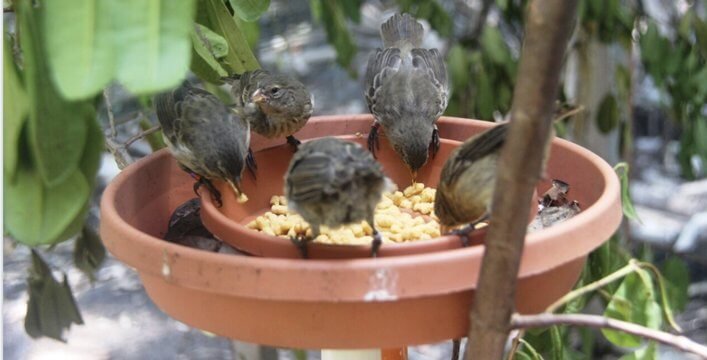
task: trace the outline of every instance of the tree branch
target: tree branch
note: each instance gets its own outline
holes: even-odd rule
[[[509,133],[499,160],[496,188],[504,191],[495,191],[492,205],[491,222],[485,243],[485,251],[470,319],[471,324],[466,359],[501,359],[510,329],[510,321],[513,310],[517,277],[526,231],[529,208],[516,205],[529,203],[532,196],[533,189],[539,178],[545,144],[549,141],[562,61],[575,18],[577,0],[535,0],[530,3],[526,28],[526,35],[520,58],[518,78],[514,93]]]
[[[552,314],[544,313],[535,315],[524,315],[514,314],[511,320],[511,327],[515,329],[540,328],[558,325],[562,325],[579,326],[617,330],[629,334],[656,341],[666,345],[672,346],[685,352],[693,353],[707,359],[707,347],[695,342],[684,336],[675,335],[665,332],[649,328],[632,323],[609,318],[598,315],[578,314]]]

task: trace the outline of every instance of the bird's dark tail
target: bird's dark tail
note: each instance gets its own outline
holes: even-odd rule
[[[408,14],[395,14],[384,23],[381,27],[381,34],[384,46],[385,47],[403,48],[407,47],[412,48],[418,48],[422,45],[423,31],[423,26],[414,18]]]
[[[177,117],[175,109],[175,104],[173,90],[168,92],[164,92],[159,94],[154,97],[154,104],[157,116],[160,123],[164,127],[171,124]]]

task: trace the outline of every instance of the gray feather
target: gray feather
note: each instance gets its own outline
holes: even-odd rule
[[[416,21],[413,17],[408,14],[395,14],[384,23],[381,27],[381,36],[385,47],[393,47],[403,49],[417,48],[421,46],[423,37],[423,28],[421,24]]]

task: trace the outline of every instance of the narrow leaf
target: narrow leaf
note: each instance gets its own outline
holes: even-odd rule
[[[601,132],[605,134],[610,132],[616,128],[618,124],[619,120],[619,111],[616,99],[612,94],[607,94],[603,99],[600,104],[596,119],[598,128]]]
[[[4,52],[3,57],[4,66],[3,91],[4,96],[3,145],[3,160],[6,179],[13,180],[18,160],[19,143],[22,127],[29,111],[25,92],[15,65],[8,36],[3,35],[3,48]]]
[[[630,219],[640,221],[635,209],[630,195],[629,180],[629,165],[623,162],[616,165],[614,169],[617,173],[620,179],[621,186],[621,190],[622,206],[624,215]]]
[[[226,69],[229,74],[238,74],[260,68],[258,61],[253,54],[243,33],[234,19],[230,14],[225,4],[220,0],[203,0],[199,2],[199,22],[221,36],[225,38],[228,44],[228,54],[222,60]]]
[[[662,314],[660,306],[656,303],[652,283],[651,281],[646,282],[639,273],[645,269],[638,273],[633,273],[627,276],[614,294],[604,314],[608,317],[639,324],[654,329],[658,329],[662,323]],[[602,332],[607,339],[618,346],[627,347],[638,347],[641,343],[641,338],[617,331],[603,329]]]
[[[75,171],[81,157],[86,137],[85,119],[95,117],[92,104],[86,101],[78,102],[65,102],[53,84],[46,61],[47,56],[42,47],[43,40],[41,28],[42,8],[31,8],[28,2],[19,2],[19,19],[22,46],[25,64],[25,76],[26,88],[30,106],[29,130],[29,142],[35,165],[44,183],[50,186],[63,182]]]
[[[235,14],[245,21],[254,21],[258,19],[268,8],[271,0],[229,0],[230,3],[234,10]]]

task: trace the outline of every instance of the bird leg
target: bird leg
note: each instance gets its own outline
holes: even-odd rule
[[[487,220],[489,216],[486,214],[478,220],[469,224],[465,226],[460,229],[452,230],[449,234],[455,235],[460,237],[462,247],[468,247],[470,242],[469,235],[475,230],[475,226],[482,222]]]
[[[375,258],[376,257],[378,256],[378,252],[382,244],[382,237],[380,233],[374,228],[373,231],[373,238],[371,248],[371,257]]]
[[[430,144],[430,151],[433,159],[435,157],[440,147],[440,140],[438,128],[435,124],[434,127]]]
[[[248,153],[246,157],[246,165],[249,171],[255,180],[256,179],[257,179],[256,175],[256,171],[258,167],[251,148],[249,146],[248,150]]]
[[[294,151],[297,151],[298,148],[301,143],[302,142],[294,137],[295,136],[290,135],[286,137],[287,141],[287,143],[294,147]]]
[[[459,360],[460,351],[461,347],[461,339],[453,339],[452,357],[450,358],[453,360]]]
[[[307,245],[312,239],[313,241],[313,237],[307,237],[306,235],[298,234],[290,237],[291,242],[297,247],[303,259],[307,259],[308,257]]]
[[[192,173],[190,175],[197,180],[193,186],[193,190],[198,197],[199,195],[198,189],[203,185],[207,187],[211,195],[215,205],[218,208],[222,207],[221,194],[215,187],[211,181],[202,176]]]
[[[367,143],[369,151],[373,154],[374,158],[377,158],[375,152],[375,151],[380,149],[380,145],[378,133],[378,128],[379,130],[380,125],[378,122],[374,122],[374,123],[371,127],[371,129],[368,136]]]

